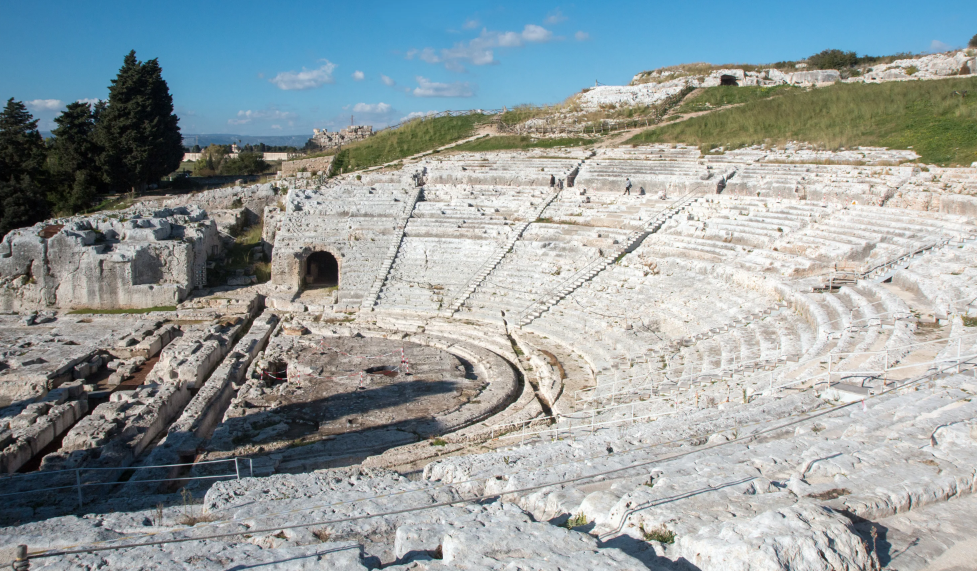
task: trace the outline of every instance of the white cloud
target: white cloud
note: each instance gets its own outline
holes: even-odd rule
[[[456,43],[452,47],[439,50],[429,47],[421,49],[411,49],[406,54],[407,59],[417,58],[428,63],[435,64],[442,63],[448,70],[460,72],[465,70],[463,62],[478,66],[487,65],[496,63],[493,50],[500,47],[507,48],[521,47],[528,43],[540,43],[554,40],[553,32],[541,26],[533,24],[527,24],[521,32],[510,31],[500,32],[483,29],[479,36],[467,42]]]
[[[463,29],[476,29],[481,23],[476,19],[467,19],[463,25]]]
[[[281,72],[269,81],[283,90],[305,90],[320,87],[321,85],[334,82],[332,74],[337,66],[327,60],[322,60],[326,63],[317,69],[309,70],[305,68],[300,72],[293,71]]]
[[[547,24],[554,25],[562,22],[567,20],[568,18],[562,13],[560,9],[556,9],[549,14],[544,21]]]
[[[527,42],[545,42],[550,41],[553,37],[552,32],[540,26],[532,24],[529,24],[525,26],[522,36]]]
[[[358,103],[351,108],[354,113],[361,113],[384,114],[390,112],[392,108],[389,104],[381,102],[376,104]]]
[[[382,83],[388,86],[394,86],[396,83],[393,79],[385,75],[380,75]]]
[[[950,45],[938,40],[933,40],[930,45],[930,52],[944,52],[949,51],[954,48]]]
[[[250,110],[242,110],[237,113],[237,117],[232,119],[228,120],[228,124],[233,125],[237,125],[248,124],[256,120],[266,120],[287,121],[291,126],[297,115],[290,112],[283,112],[276,109],[270,109],[268,110],[260,110],[256,111]]]
[[[416,118],[420,118],[435,115],[437,111],[432,110],[425,112],[418,111],[412,112],[405,116],[399,119],[400,123],[411,120]]]
[[[270,128],[274,130],[280,130],[282,129],[281,125],[276,124],[272,124]]]
[[[352,78],[356,81],[361,81],[365,78],[365,74],[361,71],[357,70],[352,74]]]
[[[96,98],[84,98],[82,99],[78,99],[77,102],[80,103],[86,103],[92,106],[94,106],[103,100]]]
[[[417,76],[416,79],[418,86],[412,92],[415,97],[470,97],[474,95],[474,91],[470,84],[461,82],[447,83],[432,82],[421,76]]]
[[[590,39],[590,37],[589,33],[582,31],[577,31],[574,36],[574,38],[578,41],[585,41]]]
[[[35,111],[52,111],[59,110],[64,104],[61,100],[55,99],[37,99],[35,100],[27,101],[25,106]]]

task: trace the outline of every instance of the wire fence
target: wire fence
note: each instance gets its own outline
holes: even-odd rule
[[[251,458],[234,457],[225,459],[173,464],[141,466],[91,467],[57,470],[48,470],[0,476],[0,486],[5,490],[20,488],[28,488],[24,491],[0,493],[0,498],[15,498],[28,496],[36,501],[40,492],[63,492],[67,490],[76,490],[78,509],[83,508],[85,501],[84,490],[104,486],[115,486],[133,483],[185,482],[199,480],[238,479],[254,476],[253,462]],[[202,465],[233,464],[226,474],[199,476],[184,475],[175,477],[138,479],[133,477],[141,471],[165,469],[191,469]],[[70,482],[69,484],[38,487],[33,483],[40,479],[52,479]],[[107,476],[104,482],[83,478],[83,474],[97,477],[102,475]],[[118,474],[127,474],[128,478],[122,481]]]
[[[39,559],[148,546],[157,546],[195,541],[222,539],[294,529],[310,528],[425,511],[436,508],[497,499],[503,495],[521,494],[600,478],[604,480],[623,478],[627,474],[659,463],[745,442],[804,423],[810,422],[856,405],[858,401],[833,405],[818,412],[793,412],[780,417],[747,423],[696,435],[692,438],[705,444],[676,452],[662,453],[622,467],[601,470],[573,477],[565,477],[517,489],[509,489],[495,493],[468,494],[459,492],[460,498],[421,506],[290,524],[279,524],[263,528],[248,524],[247,529],[230,532],[206,534],[206,529],[238,523],[236,519],[219,520],[199,527],[203,534],[188,537],[180,536],[144,541],[132,541],[139,538],[158,536],[161,532],[146,532],[117,538],[42,550],[30,553],[26,545],[19,546],[17,556],[22,565],[19,569],[26,569],[30,559]],[[446,488],[460,490],[459,486],[495,479],[498,475],[485,475],[461,482],[439,483],[414,490],[382,493],[356,499],[306,506],[302,508],[247,516],[249,523],[256,519],[271,520],[287,514],[306,513],[316,510],[373,501],[381,498],[426,492]],[[678,439],[639,446],[602,455],[584,455],[546,467],[585,463],[589,466],[600,465],[596,459],[614,454],[627,454],[658,449],[689,440],[687,435]],[[865,400],[876,399],[927,381],[945,373],[950,366],[891,387],[875,395],[868,396]],[[733,436],[714,442],[709,441],[710,436],[728,433]]]

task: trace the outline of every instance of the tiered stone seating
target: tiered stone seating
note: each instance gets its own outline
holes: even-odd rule
[[[802,231],[783,238],[776,244],[780,251],[799,253],[808,257],[828,262],[851,261],[870,267],[926,245],[935,243],[944,238],[966,235],[968,230],[963,220],[953,216],[934,216],[929,213],[911,212],[886,208],[857,206],[837,210]]]
[[[502,310],[514,320],[517,315],[548,294],[589,263],[601,256],[602,251],[609,251],[628,234],[622,230],[562,224],[536,223],[530,225],[501,262],[485,279],[475,291],[456,316],[464,319],[472,317],[490,321],[500,321]]]
[[[694,191],[714,191],[719,177],[725,173],[712,171],[699,161],[699,150],[692,147],[676,147],[656,146],[634,149],[630,152],[619,149],[602,149],[594,157],[586,159],[575,181],[575,186],[591,192],[605,192],[621,194],[625,191],[625,178],[630,178],[633,185],[632,195],[639,194],[642,187],[648,192],[656,195],[662,191],[675,196]]]
[[[533,211],[551,196],[549,187],[508,189],[489,186],[452,186],[432,185],[424,189],[424,201],[418,202],[406,227],[399,252],[379,298],[379,309],[437,313],[457,299],[476,274],[496,253],[522,229]]]
[[[728,402],[702,399],[683,413],[642,420],[639,424],[592,432],[584,419],[571,434],[567,426],[544,436],[546,440],[481,456],[448,458],[429,467],[425,475],[434,481],[485,482],[474,489],[481,493],[497,493],[512,498],[539,521],[582,512],[607,545],[616,545],[615,537],[629,536],[640,539],[648,530],[665,528],[675,533],[675,544],[649,555],[648,561],[685,559],[705,568],[720,568],[734,558],[733,552],[750,553],[751,561],[770,556],[771,565],[795,566],[785,560],[787,552],[799,553],[798,545],[829,513],[822,504],[849,516],[839,516],[839,524],[850,527],[850,516],[867,521],[863,528],[847,527],[846,534],[833,534],[832,549],[840,547],[842,535],[854,546],[867,545],[859,536],[896,514],[911,515],[925,507],[968,502],[975,449],[966,424],[977,405],[967,402],[970,384],[965,377],[957,376],[867,401],[864,412],[861,405],[790,426],[771,435],[757,433],[778,426],[766,418],[798,419],[822,406],[810,392],[742,403],[738,394]],[[507,496],[506,492],[612,469],[622,469],[613,478],[596,483],[588,479]],[[790,543],[790,548],[774,549],[768,542],[774,535]],[[955,506],[954,514],[965,515],[970,503]],[[915,542],[905,536],[904,549],[911,549]]]
[[[546,219],[563,224],[585,225],[599,227],[635,229],[641,228],[658,213],[669,206],[673,200],[661,200],[656,196],[649,195],[643,196],[638,195],[622,196],[618,193],[604,192],[589,192],[581,194],[583,189],[579,185],[573,189],[564,191],[545,211]]]
[[[459,153],[442,157],[428,158],[419,163],[420,168],[426,168],[428,173],[425,179],[428,184],[459,184],[513,186],[549,186],[552,178],[566,180],[577,168],[584,155],[584,151],[556,151],[552,153],[543,154],[502,152],[498,153]]]

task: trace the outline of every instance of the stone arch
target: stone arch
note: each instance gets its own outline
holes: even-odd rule
[[[302,283],[305,288],[338,287],[340,283],[340,265],[339,258],[329,251],[320,250],[310,252],[305,258],[301,266]]]

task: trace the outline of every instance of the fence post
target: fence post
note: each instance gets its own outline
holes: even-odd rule
[[[248,458],[249,462],[249,467],[250,477],[254,478],[253,469],[253,460],[252,458]]]
[[[81,486],[80,469],[76,469],[76,484],[78,499],[78,506],[80,510],[83,506],[83,498]]]
[[[15,559],[12,564],[12,568],[15,571],[28,571],[30,566],[27,554],[27,545],[22,544],[17,546],[16,550]]]
[[[236,457],[235,456],[234,460],[236,476],[236,479],[240,480],[240,471],[239,467],[238,458]]]

